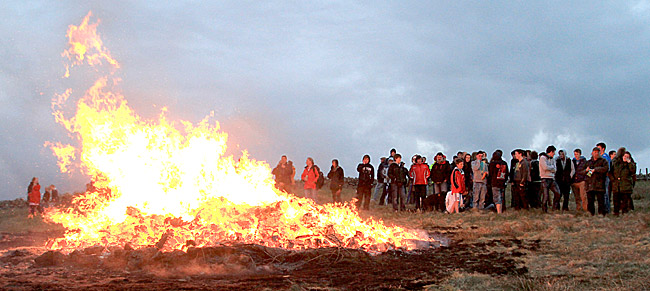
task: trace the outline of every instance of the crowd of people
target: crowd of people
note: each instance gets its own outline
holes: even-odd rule
[[[29,214],[29,218],[33,218],[38,213],[43,213],[45,207],[46,207],[51,203],[57,203],[59,199],[59,194],[57,189],[55,185],[46,186],[42,195],[41,194],[41,187],[39,183],[39,179],[37,177],[33,177],[30,183],[27,188],[27,199],[30,209]]]
[[[388,157],[382,157],[376,171],[368,155],[364,155],[357,167],[358,180],[357,184],[356,205],[358,209],[369,209],[371,199],[380,205],[391,204],[394,211],[405,211],[407,204],[415,204],[415,211],[431,210],[452,213],[468,210],[477,211],[491,209],[499,213],[506,211],[506,189],[510,185],[511,195],[510,207],[516,210],[526,210],[532,208],[540,208],[544,211],[569,211],[569,200],[572,192],[576,203],[576,210],[603,215],[610,213],[617,215],[624,214],[634,209],[632,194],[636,181],[636,165],[630,152],[623,147],[615,151],[606,152],[606,144],[601,142],[585,158],[581,149],[574,149],[572,159],[565,150],[558,150],[551,144],[541,154],[533,150],[516,149],[512,151],[510,165],[505,161],[501,150],[494,151],[489,161],[484,151],[469,152],[458,152],[449,163],[444,153],[437,153],[431,166],[426,161],[426,157],[419,155],[412,156],[410,168],[406,167],[401,155],[393,148]],[[304,197],[316,200],[317,191],[324,185],[325,175],[312,158],[308,158],[300,179],[304,182]],[[293,193],[296,171],[293,163],[283,156],[272,172],[276,180],[276,187],[282,191]],[[344,171],[335,158],[328,174],[333,203],[341,203],[341,193],[344,183]]]

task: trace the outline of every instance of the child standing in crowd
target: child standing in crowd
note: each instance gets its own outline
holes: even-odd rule
[[[363,156],[362,163],[358,164],[357,170],[359,174],[359,178],[357,190],[357,209],[361,209],[362,205],[364,210],[369,210],[370,198],[372,186],[374,182],[374,167],[370,163],[370,156],[366,154]]]
[[[427,165],[423,164],[423,158],[417,154],[416,159],[416,164],[412,166],[409,174],[413,182],[414,188],[415,210],[422,210],[424,200],[426,197],[426,192],[427,182],[430,175],[429,169]]]
[[[467,193],[465,179],[465,174],[462,169],[464,168],[464,162],[462,158],[458,158],[453,161],[456,166],[453,170],[450,176],[451,182],[451,196],[447,201],[447,211],[450,213],[458,213],[463,199],[462,196]]]
[[[330,171],[327,176],[330,180],[330,188],[332,195],[333,203],[342,203],[341,197],[341,193],[344,182],[344,171],[339,165],[339,161],[336,159],[332,160],[332,165]]]
[[[314,160],[309,156],[306,161],[306,165],[302,174],[301,178],[304,183],[304,192],[305,198],[312,199],[315,203],[317,200],[317,188],[316,183],[319,176],[319,172],[318,167],[314,164]]]

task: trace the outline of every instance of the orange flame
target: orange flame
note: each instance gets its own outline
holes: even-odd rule
[[[53,110],[57,121],[63,125],[80,144],[78,148],[58,143],[49,144],[60,163],[62,171],[68,171],[72,161],[79,161],[82,170],[94,178],[96,189],[92,189],[74,199],[74,209],[50,209],[46,217],[53,222],[62,224],[67,230],[65,237],[48,242],[51,248],[77,248],[95,245],[120,246],[127,244],[137,247],[159,244],[160,249],[182,249],[188,246],[206,246],[230,242],[255,243],[273,247],[298,248],[337,246],[381,250],[391,247],[413,248],[412,240],[428,240],[428,236],[413,230],[387,226],[382,222],[371,219],[362,220],[353,205],[319,205],[308,199],[298,198],[276,190],[268,164],[250,159],[245,151],[237,161],[231,156],[225,156],[227,139],[227,134],[219,131],[219,123],[211,122],[212,114],[197,124],[184,121],[176,122],[167,120],[163,113],[156,119],[143,119],[132,110],[123,96],[111,89],[119,84],[119,80],[105,75],[96,81],[77,102],[74,117],[67,119],[63,112],[63,104],[70,100],[71,89],[53,99]],[[97,23],[88,24],[90,12],[79,27],[71,25],[68,32],[70,47],[64,54],[75,65],[81,64],[85,58],[89,66],[102,65],[96,60],[105,59],[111,67],[119,68],[119,64],[109,55],[96,32]]]

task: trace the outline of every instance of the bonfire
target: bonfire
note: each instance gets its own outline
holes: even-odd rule
[[[72,207],[65,209],[50,209],[46,214],[47,220],[64,225],[66,236],[49,241],[47,247],[53,250],[74,250],[93,246],[141,248],[153,247],[165,251],[181,250],[186,251],[190,248],[220,246],[238,243],[293,250],[329,247],[351,248],[378,253],[390,249],[413,249],[433,242],[425,232],[386,225],[381,220],[362,219],[353,204],[317,204],[311,200],[298,197],[276,190],[268,163],[252,160],[244,150],[239,157],[226,155],[228,137],[211,114],[198,123],[168,120],[165,108],[157,118],[147,119],[140,116],[129,106],[126,99],[120,92],[119,63],[104,45],[97,31],[99,20],[91,22],[92,13],[88,13],[80,25],[70,25],[67,34],[69,47],[62,54],[66,62],[64,79],[83,69],[97,75],[93,85],[82,94],[76,94],[77,90],[68,89],[53,99],[52,108],[56,121],[68,130],[70,142],[48,142],[63,172],[79,171],[93,178],[93,188],[73,199]],[[84,74],[85,79],[93,74]]]

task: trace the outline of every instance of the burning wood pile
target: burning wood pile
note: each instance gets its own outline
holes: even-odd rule
[[[220,131],[218,122],[211,122],[212,115],[197,124],[186,121],[173,122],[166,119],[163,112],[158,119],[143,119],[131,109],[117,87],[121,80],[113,74],[121,67],[105,47],[97,32],[98,21],[92,24],[90,12],[79,26],[70,25],[68,31],[69,48],[62,54],[68,61],[64,78],[73,78],[76,67],[89,66],[100,75],[82,96],[73,96],[71,88],[53,99],[52,108],[56,120],[68,130],[71,140],[66,144],[59,142],[47,143],[58,158],[62,172],[78,171],[93,177],[93,189],[73,199],[71,208],[50,210],[45,215],[49,221],[62,224],[67,230],[64,238],[49,241],[49,249],[71,251],[98,245],[108,248],[128,246],[135,249],[146,249],[153,246],[162,251],[186,251],[193,247],[213,247],[225,244],[257,244],[268,247],[289,249],[348,248],[379,252],[394,249],[408,250],[430,246],[434,242],[423,232],[385,225],[382,221],[361,218],[353,205],[345,204],[318,205],[311,200],[296,197],[276,190],[268,164],[250,159],[245,151],[237,158],[226,155],[227,134]],[[83,74],[83,81],[91,74]]]

